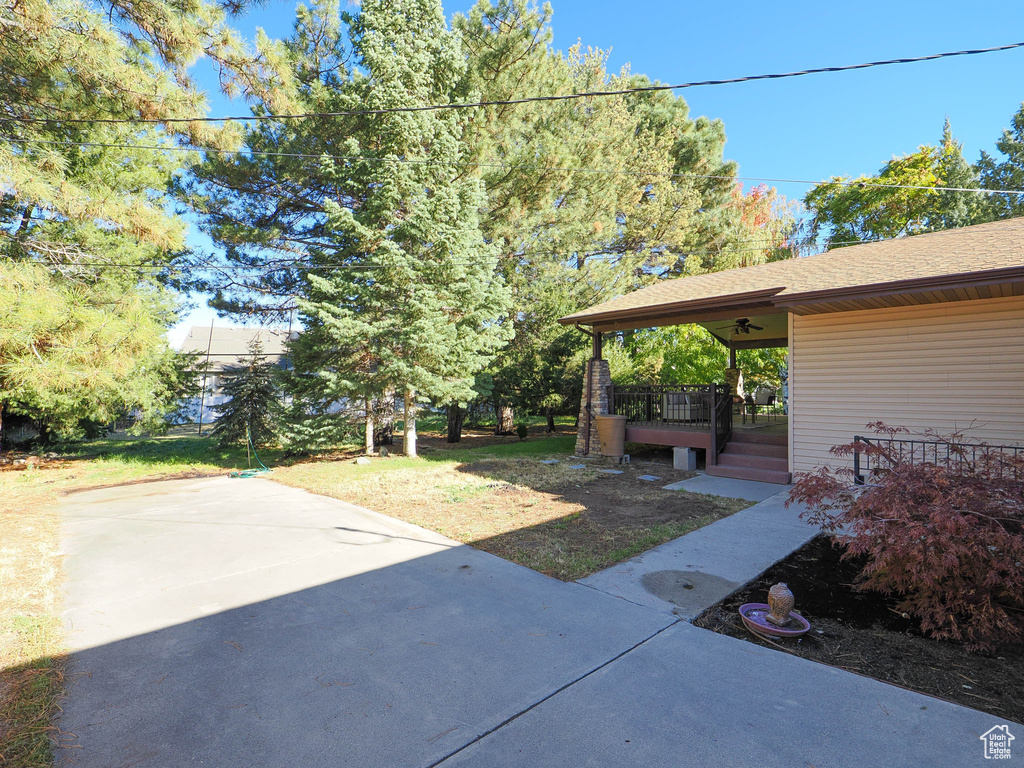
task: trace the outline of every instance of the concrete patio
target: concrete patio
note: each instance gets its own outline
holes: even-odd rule
[[[673,596],[673,570],[733,584],[813,533],[773,498],[580,583],[560,582],[386,516],[262,480],[215,478],[113,488],[70,496],[64,506],[68,573],[67,618],[74,655],[60,729],[75,738],[60,755],[86,767],[271,766],[606,765],[783,766],[971,765],[982,760],[980,734],[1000,721],[991,716],[695,628],[683,621],[728,585],[688,590],[686,601]],[[747,535],[755,522],[776,532],[769,537]]]

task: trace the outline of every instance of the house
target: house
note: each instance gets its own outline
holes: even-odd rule
[[[255,338],[261,342],[266,361],[287,369],[286,344],[290,335],[288,331],[256,328],[193,326],[189,330],[178,351],[189,353],[198,353],[200,366],[196,376],[200,379],[201,394],[186,403],[179,409],[186,420],[206,424],[216,420],[217,416],[215,408],[227,400],[222,388],[225,369],[244,366],[250,357],[249,345]]]
[[[850,442],[871,422],[881,421],[918,432],[964,430],[973,443],[1020,444],[1024,439],[1024,218],[841,248],[821,254],[709,274],[667,280],[560,319],[560,323],[591,329],[594,351],[586,372],[577,453],[597,452],[596,415],[612,412],[627,415],[627,440],[705,450],[709,474],[777,482],[835,460],[828,448]],[[601,355],[602,337],[606,332],[690,323],[703,325],[731,350],[782,346],[788,349],[788,399],[783,429],[732,430],[730,390],[701,381],[685,387],[615,388]],[[734,356],[727,379],[736,383]]]

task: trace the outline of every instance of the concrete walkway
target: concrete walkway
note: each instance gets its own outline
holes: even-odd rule
[[[262,480],[217,478],[133,486],[75,495],[65,504],[69,626],[75,655],[60,728],[75,735],[80,748],[61,751],[83,768],[234,766],[561,766],[982,766],[981,733],[1002,721],[984,714],[693,627],[672,614],[690,615],[718,590],[685,590],[702,596],[676,600],[664,572],[685,569],[734,584],[759,564],[813,532],[780,508],[776,497],[578,584],[563,583],[383,515]]]
[[[594,589],[664,613],[690,620],[816,536],[818,530],[799,520],[800,507],[785,509],[788,487],[775,485],[775,495],[748,508],[584,579],[578,582]],[[723,481],[728,494],[737,498],[746,498],[759,492],[764,483],[718,478],[710,479]]]
[[[967,768],[986,765],[979,736],[999,721],[990,716],[780,652],[679,623],[458,754],[442,765],[487,768],[521,768],[525,766],[557,766],[561,768],[881,768]],[[1024,732],[1011,724],[1011,733]]]
[[[754,501],[760,501],[776,495],[792,487],[777,484],[713,476],[701,472],[695,477],[662,486],[666,490],[679,490]]]

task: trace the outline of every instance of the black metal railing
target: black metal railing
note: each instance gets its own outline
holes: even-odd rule
[[[713,424],[713,431],[714,435],[713,448],[714,463],[717,463],[717,458],[731,438],[733,429],[733,398],[730,390],[726,387],[718,388],[714,386],[713,391],[716,403]]]
[[[967,474],[985,463],[989,472],[999,479],[1024,481],[1024,446],[993,445],[905,439],[854,436],[853,471],[855,484],[864,485],[866,477],[885,471],[898,464],[930,464],[943,467],[951,471]],[[858,448],[864,444],[864,451]]]
[[[612,390],[611,413],[626,416],[628,424],[662,427],[679,427],[698,430],[710,430],[712,425],[712,415],[715,408],[715,385],[615,385]]]

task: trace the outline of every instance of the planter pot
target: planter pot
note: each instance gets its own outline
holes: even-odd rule
[[[620,415],[597,415],[596,419],[600,448],[600,455],[608,457],[620,457],[624,455],[626,416]]]

